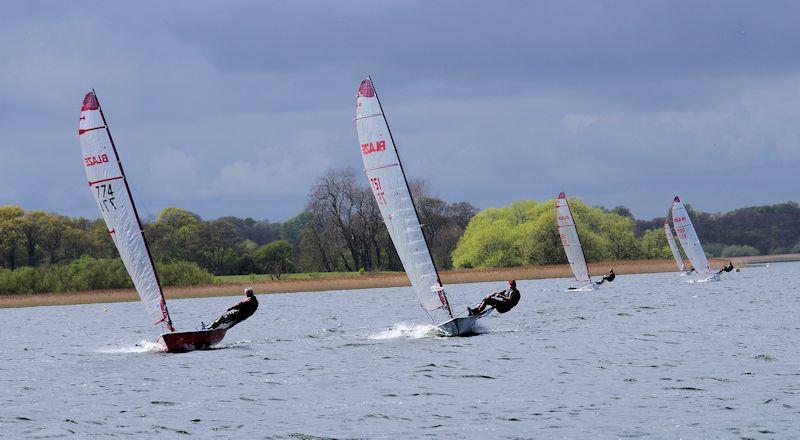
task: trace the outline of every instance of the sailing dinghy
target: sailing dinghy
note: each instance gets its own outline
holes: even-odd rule
[[[675,196],[671,210],[674,229],[684,251],[694,267],[696,274],[701,278],[689,282],[700,282],[719,281],[720,277],[718,273],[712,271],[709,266],[707,258],[685,207],[679,197]]]
[[[556,203],[556,213],[559,235],[573,273],[577,281],[585,284],[579,288],[572,287],[567,289],[571,291],[587,291],[598,290],[598,286],[592,281],[591,277],[575,223],[569,204],[564,192],[562,192],[557,196]]]
[[[394,141],[371,78],[367,78],[361,82],[358,90],[355,119],[362,158],[369,183],[393,243],[413,288],[422,306],[441,331],[448,336],[459,336],[472,333],[477,320],[490,314],[491,308],[476,316],[454,316],[422,229],[418,213]]]
[[[89,188],[95,199],[123,263],[130,276],[153,325],[162,325],[168,331],[160,336],[159,342],[167,352],[181,352],[207,348],[218,343],[224,338],[225,330],[206,330],[187,332],[176,332],[172,323],[159,279],[128,184],[112,137],[96,95],[93,90],[85,95],[80,114],[78,131]]]
[[[673,231],[669,223],[668,219],[665,218],[663,227],[665,232],[668,243],[674,258],[679,271],[681,272],[681,275],[686,275],[686,271],[684,262],[674,238]]]

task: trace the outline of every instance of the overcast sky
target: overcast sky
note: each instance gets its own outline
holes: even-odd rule
[[[0,203],[78,216],[99,216],[87,187],[76,129],[82,94],[94,87],[106,114],[142,215],[156,215],[164,206],[182,206],[210,219],[225,215],[284,220],[302,211],[312,182],[329,167],[362,167],[353,120],[355,91],[362,77],[372,74],[410,178],[426,179],[435,194],[449,201],[466,200],[482,208],[526,198],[544,200],[564,191],[593,205],[629,207],[637,217],[663,216],[676,192],[697,209],[713,212],[797,199],[800,150],[800,2],[521,1],[517,2],[374,1],[329,1],[235,2],[14,2],[3,5],[0,34]]]

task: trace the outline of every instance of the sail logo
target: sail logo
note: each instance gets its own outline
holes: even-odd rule
[[[109,161],[107,154],[100,154],[100,155],[84,157],[85,165],[86,166],[92,166],[104,163],[108,163]]]
[[[371,154],[375,152],[384,151],[386,150],[386,140],[379,140],[381,141],[372,142],[361,144],[362,155],[367,155]]]
[[[569,216],[558,216],[558,220],[561,221],[567,221],[569,220]]]
[[[682,217],[678,217],[673,219],[673,223],[683,222],[687,220],[687,217],[683,216]]]

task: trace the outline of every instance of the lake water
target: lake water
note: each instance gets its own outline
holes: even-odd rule
[[[675,274],[621,276],[595,293],[567,293],[562,290],[573,283],[566,279],[519,281],[523,300],[510,314],[483,319],[482,335],[462,338],[437,338],[410,288],[262,295],[258,314],[230,331],[220,349],[176,355],[160,353],[152,342],[160,331],[149,325],[139,302],[0,310],[3,340],[0,350],[0,438],[106,437],[149,438],[329,438],[788,438],[800,436],[800,322],[800,263],[783,263],[726,274],[720,283],[690,284]],[[177,328],[188,331],[204,319],[207,323],[237,299],[227,298],[171,300],[170,309]],[[461,306],[505,285],[499,282],[448,286],[452,304]]]

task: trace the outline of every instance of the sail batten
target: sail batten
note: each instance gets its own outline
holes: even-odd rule
[[[558,195],[556,202],[556,213],[559,235],[573,273],[577,281],[591,283],[591,277],[571,210],[565,194],[563,192]]]
[[[672,218],[675,232],[687,256],[690,260],[696,272],[701,275],[708,275],[712,272],[709,266],[708,261],[699,239],[686,209],[683,203],[678,196],[675,196],[672,208]]]
[[[685,271],[685,266],[679,250],[675,241],[672,230],[667,219],[665,219],[664,224],[664,229],[668,243],[674,258],[677,266],[680,271]]]
[[[172,325],[164,296],[135,205],[112,137],[101,108],[94,92],[90,92],[85,95],[80,115],[78,131],[88,184],[114,243],[153,324],[165,323],[169,330],[173,331]]]
[[[396,146],[371,79],[367,78],[360,84],[357,95],[355,120],[364,167],[372,191],[393,243],[414,290],[423,308],[429,312],[444,311],[452,318],[452,314],[420,222]]]

